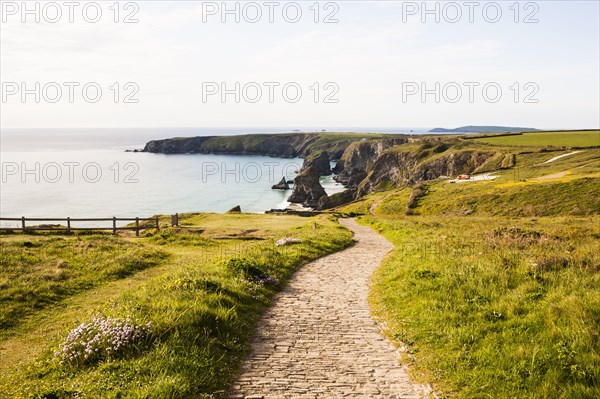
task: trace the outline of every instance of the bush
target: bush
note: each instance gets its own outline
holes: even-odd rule
[[[441,153],[447,151],[449,148],[449,146],[445,144],[439,144],[441,145],[437,145],[433,150],[434,153]]]
[[[425,194],[425,187],[422,183],[418,183],[413,189],[409,198],[407,205],[407,209],[405,213],[407,215],[411,215],[415,213],[411,210],[417,207],[417,203],[419,198],[423,197]]]
[[[251,259],[243,258],[231,258],[224,262],[227,269],[237,274],[241,274],[246,279],[252,282],[258,283],[263,285],[269,283],[278,284],[280,280],[275,277],[268,274],[259,263]]]

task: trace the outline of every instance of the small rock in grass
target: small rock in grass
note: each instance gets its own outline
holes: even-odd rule
[[[279,239],[275,244],[275,246],[282,246],[292,244],[302,243],[302,240],[295,238],[281,238],[283,239]]]

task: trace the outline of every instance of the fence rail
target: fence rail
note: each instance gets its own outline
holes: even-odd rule
[[[110,218],[30,218],[23,217],[19,218],[7,218],[1,217],[0,222],[5,221],[21,222],[21,227],[4,227],[0,226],[0,230],[44,231],[64,231],[68,232],[82,230],[112,230],[114,235],[120,230],[134,230],[139,237],[139,231],[148,228],[148,226],[140,226],[140,222],[149,221],[154,222],[152,228],[160,229],[158,217],[152,218],[118,218],[114,217]],[[100,222],[103,221],[112,221],[112,227],[72,227],[70,222]],[[46,226],[27,226],[27,222],[66,222],[66,226],[62,227]],[[116,222],[135,222],[135,226],[126,227],[128,226],[118,227]]]

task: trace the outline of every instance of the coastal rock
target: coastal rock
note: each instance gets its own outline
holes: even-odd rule
[[[319,180],[320,175],[315,167],[309,166],[309,167],[301,171],[294,180],[294,189],[292,194],[288,199],[289,202],[294,203],[300,203],[308,207],[315,208],[319,205],[319,200],[326,195],[326,193]]]
[[[336,193],[330,196],[326,196],[322,197],[319,201],[318,208],[319,210],[330,209],[350,202],[355,199],[356,191],[351,189],[338,193]]]
[[[322,151],[313,153],[306,157],[303,164],[303,169],[314,167],[317,171],[320,176],[326,176],[332,174],[332,170],[330,164],[330,157],[328,151]]]
[[[365,140],[352,143],[346,149],[340,160],[339,160],[332,171],[337,175],[333,178],[338,182],[348,187],[357,187],[360,182],[366,177],[368,170],[379,156],[388,149],[408,142],[408,138],[393,138],[395,139],[371,140]]]
[[[283,177],[280,182],[276,184],[271,187],[272,189],[285,190],[289,190],[290,188],[287,180]]]
[[[241,207],[242,206],[238,205],[234,207],[227,211],[226,213],[240,213],[242,212]]]
[[[368,171],[367,175],[360,183],[357,188],[357,197],[361,197],[376,190],[380,187],[392,185],[397,186],[406,184],[411,185],[419,182],[436,179],[442,176],[452,176],[471,173],[496,158],[498,154],[494,152],[472,151],[454,152],[428,161],[423,161],[418,153],[408,152],[387,152],[378,157]]]

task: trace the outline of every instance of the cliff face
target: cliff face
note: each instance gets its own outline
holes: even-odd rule
[[[325,176],[333,174],[330,164],[330,157],[328,151],[322,151],[315,153],[311,154],[306,157],[303,164],[303,169],[313,166],[317,171],[320,176]]]
[[[382,187],[397,186],[435,179],[444,176],[454,176],[467,173],[472,173],[483,167],[495,167],[495,160],[504,158],[503,154],[466,148],[459,143],[425,141],[406,146],[400,146],[407,143],[407,139],[392,139],[386,140],[356,142],[349,146],[336,166],[333,172],[338,173],[335,179],[345,185],[349,189],[341,195],[321,198],[319,205],[321,210],[340,205],[340,201],[348,202],[368,194]]]
[[[412,184],[423,181],[432,180],[444,176],[454,176],[467,173],[471,173],[483,165],[491,158],[498,154],[494,152],[470,151],[453,152],[430,160],[422,160],[412,152],[389,152],[381,155],[368,170],[365,178],[358,184],[357,191],[358,198],[375,190],[378,186],[390,183],[397,186],[404,184]]]
[[[391,139],[364,141],[355,142],[349,145],[335,167],[333,171],[336,175],[335,180],[347,186],[353,187],[358,185],[362,179],[366,176],[367,171],[384,151],[392,147],[406,143],[408,139],[402,138],[400,139]]]
[[[353,137],[349,135],[331,136],[325,136],[328,134],[306,133],[291,133],[287,134],[256,134],[233,136],[222,136],[175,138],[160,140],[155,140],[148,142],[143,150],[144,152],[173,154],[190,153],[234,155],[261,155],[286,158],[295,157],[305,157],[316,151],[328,151],[331,158],[338,159],[351,143],[361,139],[361,136]]]
[[[198,149],[207,141],[213,138],[208,136],[205,137],[177,138],[151,141],[146,144],[143,150],[144,152],[169,154],[188,153],[193,153],[198,152]]]
[[[178,138],[150,141],[145,145],[144,152],[173,154],[178,153],[194,153],[240,155],[262,155],[288,158],[305,156],[309,152],[308,147],[318,139],[319,135],[303,134],[286,134],[284,135],[265,135],[221,136]]]

